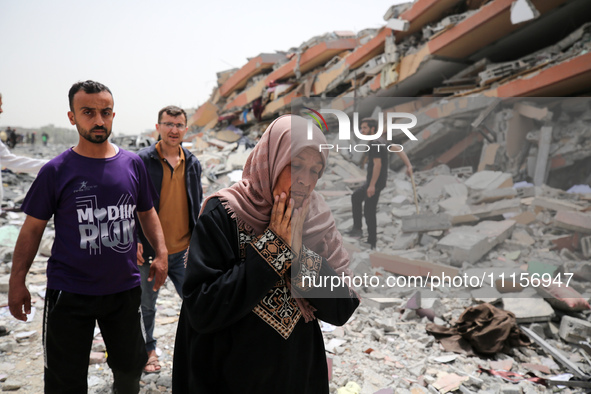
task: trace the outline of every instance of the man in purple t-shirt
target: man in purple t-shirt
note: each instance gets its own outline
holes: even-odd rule
[[[78,144],[55,158],[43,167],[30,189],[22,206],[27,216],[19,235],[13,256],[13,265],[9,285],[9,305],[12,316],[25,322],[31,308],[31,297],[25,285],[25,279],[39,246],[47,222],[53,215],[55,227],[55,238],[47,268],[48,283],[45,300],[43,340],[45,361],[45,392],[86,392],[89,357],[95,324],[99,325],[108,353],[107,361],[114,374],[114,392],[137,394],[142,370],[147,360],[140,316],[140,276],[136,262],[136,214],[148,240],[157,252],[149,274],[155,291],[165,282],[167,270],[167,251],[160,223],[152,204],[153,198],[156,194],[142,161],[138,156],[117,147],[108,141],[114,116],[112,94],[105,85],[92,81],[74,83],[69,93],[70,110],[68,114],[71,124],[76,126],[79,134]]]

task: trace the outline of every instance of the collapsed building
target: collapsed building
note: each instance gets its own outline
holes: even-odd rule
[[[272,120],[281,114],[291,112],[294,101],[303,98],[329,98],[347,112],[359,111],[361,117],[372,116],[372,105],[359,106],[359,100],[370,104],[372,98],[399,98],[393,108],[381,108],[386,112],[405,110],[416,114],[434,102],[465,97],[469,102],[481,98],[583,96],[591,89],[591,58],[589,52],[591,36],[591,19],[584,1],[453,1],[419,0],[413,3],[392,6],[385,14],[386,26],[379,30],[367,29],[358,33],[339,31],[312,38],[298,47],[280,53],[262,54],[251,58],[242,68],[218,72],[218,84],[207,101],[194,113],[189,122],[196,131],[205,132],[238,129],[246,134],[253,130],[259,132]],[[506,158],[516,167],[531,154],[524,146],[537,149],[523,134],[535,128],[534,122],[552,118],[552,114],[533,114],[522,107],[515,108],[506,103],[505,119],[514,118],[507,124],[506,140],[499,140],[481,124],[485,117],[472,116],[472,128],[436,124],[427,133],[433,138],[422,138],[415,149],[405,145],[406,152],[420,170],[440,163],[458,166],[465,164],[477,167],[483,148],[490,156],[495,149],[498,156],[489,166],[504,170]],[[548,185],[563,187],[564,174],[571,176],[570,168],[589,165],[585,136],[572,131],[563,135],[555,131],[551,138],[551,145],[561,144],[561,150],[551,147]],[[579,115],[565,107],[563,111],[554,111],[556,119],[564,113]],[[574,179],[572,183],[584,183],[585,179]],[[466,120],[466,114],[459,114],[460,120]],[[486,103],[494,107],[495,99]],[[463,162],[457,160],[461,151]],[[393,170],[401,163],[394,162]]]

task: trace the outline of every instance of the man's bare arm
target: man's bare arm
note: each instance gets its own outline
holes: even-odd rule
[[[154,280],[154,285],[153,290],[157,291],[166,280],[168,268],[168,252],[166,247],[163,233],[159,218],[154,208],[150,209],[152,210],[141,212],[137,212],[138,216],[143,232],[155,251],[155,257],[150,267],[148,281]]]
[[[38,219],[31,216],[27,216],[18,237],[13,255],[13,260],[11,273],[9,281],[9,308],[12,315],[18,320],[27,321],[27,316],[31,311],[31,297],[25,283],[26,276],[29,271],[39,247],[47,221]]]
[[[397,152],[397,153],[400,157],[406,166],[407,168],[407,173],[410,177],[411,176],[413,172],[413,168],[408,157],[404,151],[399,151],[401,152]]]

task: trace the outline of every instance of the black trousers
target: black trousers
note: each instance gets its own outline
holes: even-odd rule
[[[43,328],[43,339],[45,362],[45,393],[87,393],[87,378],[90,354],[96,321],[98,322],[107,350],[107,362],[114,375],[114,393],[138,393],[140,379],[147,357],[141,321],[140,304],[141,289],[139,286],[128,291],[104,296],[93,296],[70,293],[64,291],[48,289],[46,293]]]
[[[368,184],[365,184],[359,188],[351,195],[353,219],[354,221],[353,227],[360,230],[362,226],[362,206],[363,208],[363,212],[368,230],[368,244],[375,246],[377,241],[377,220],[376,216],[378,203],[381,189],[376,189],[375,193],[370,199],[367,195]]]

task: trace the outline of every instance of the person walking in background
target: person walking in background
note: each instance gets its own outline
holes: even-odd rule
[[[367,174],[365,183],[354,192],[351,197],[353,217],[354,222],[353,227],[347,234],[353,237],[362,237],[362,206],[368,232],[367,242],[371,248],[375,250],[377,242],[377,206],[381,192],[386,186],[389,163],[388,151],[383,147],[385,143],[379,140],[383,146],[381,150],[378,144],[372,144],[368,153]],[[361,123],[360,130],[363,135],[375,135],[377,127],[377,120],[370,118],[364,118]],[[412,176],[412,166],[405,152],[401,151],[396,153],[400,156],[407,168],[408,175]]]
[[[156,129],[159,134],[159,142],[138,152],[145,165],[149,175],[159,194],[159,198],[153,202],[161,223],[168,252],[168,276],[172,281],[182,299],[182,286],[184,279],[187,250],[193,229],[196,224],[202,200],[201,165],[195,156],[181,145],[187,130],[187,117],[184,110],[175,106],[167,106],[159,111]],[[153,291],[149,281],[150,261],[154,258],[154,251],[146,241],[144,234],[140,231],[138,249],[138,262],[142,279],[142,313],[146,334],[146,349],[149,357],[144,371],[150,373],[159,372],[161,368],[156,351],[157,342],[154,336],[156,305],[159,291]]]
[[[143,163],[137,155],[119,148],[108,141],[114,116],[112,93],[105,85],[92,81],[74,83],[69,92],[69,121],[77,128],[79,135],[78,144],[59,155],[43,167],[26,196],[22,208],[27,215],[14,250],[8,297],[10,312],[15,318],[25,321],[31,309],[31,296],[24,281],[37,252],[47,222],[54,216],[55,238],[47,269],[47,286],[43,319],[43,342],[45,362],[45,393],[87,392],[87,378],[90,353],[97,321],[108,352],[107,362],[113,373],[114,381],[113,388],[115,393],[138,393],[141,374],[147,358],[142,330],[140,307],[140,275],[136,261],[136,215],[156,253],[150,269],[150,277],[155,291],[165,282],[167,267],[167,252],[160,223],[152,202],[156,194]]]

